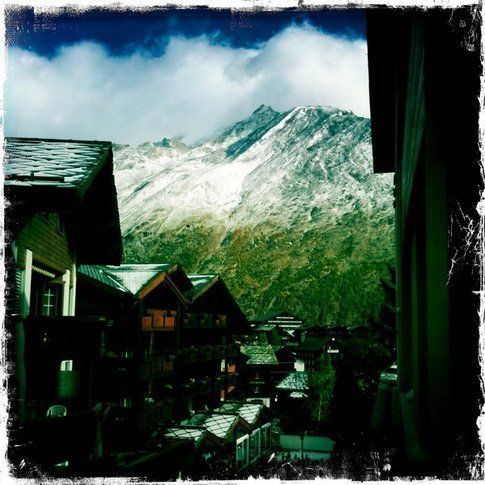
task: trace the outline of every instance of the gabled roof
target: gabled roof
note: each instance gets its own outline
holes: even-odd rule
[[[176,426],[172,426],[164,430],[163,431],[163,438],[168,441],[185,440],[193,441],[195,448],[199,448],[205,440],[209,440],[215,443],[218,443],[218,439],[210,431],[203,427],[197,426],[180,425]]]
[[[203,438],[206,432],[205,428],[198,427],[182,426],[174,427],[168,428],[163,432],[163,436],[167,439],[171,440],[180,439],[185,439],[189,440],[194,441],[195,445],[197,446]]]
[[[241,346],[241,352],[249,357],[249,360],[245,363],[248,365],[277,365],[278,361],[276,356],[272,347],[268,342],[266,334],[262,333],[258,333],[258,334],[247,336],[244,343]]]
[[[265,314],[254,319],[254,322],[265,322],[270,319],[274,318],[278,316],[289,316],[289,314],[283,311],[279,310],[275,311],[272,311]]]
[[[281,382],[276,385],[276,389],[294,391],[305,391],[309,389],[308,380],[308,373],[304,371],[294,371],[287,375]]]
[[[104,265],[82,265],[77,270],[82,274],[114,289],[119,291],[140,297],[142,297],[154,288],[161,281],[168,275],[167,279],[175,291],[181,299],[185,300],[183,293],[175,284],[171,282],[170,276],[177,273],[179,279],[185,277],[185,273],[178,265],[170,263],[164,264],[123,264],[118,266]]]
[[[75,190],[81,194],[85,192],[102,162],[108,158],[111,147],[111,142],[94,141],[51,140],[45,139],[19,138],[6,138],[5,147],[5,186],[13,186],[29,188]]]
[[[264,404],[260,403],[249,402],[233,401],[227,401],[218,409],[222,412],[236,413],[246,421],[249,425],[253,426],[257,421],[260,415],[264,411],[265,407]]]
[[[87,264],[117,264],[121,261],[122,251],[121,235],[115,183],[113,173],[112,146],[110,142],[100,141],[84,141],[20,138],[7,138],[5,140],[4,168],[5,174],[5,196],[8,201],[6,216],[10,237],[14,238],[35,213],[48,212],[67,214],[66,226],[79,262]]]
[[[239,421],[241,421],[248,426],[237,414],[213,412],[196,412],[188,421],[189,425],[201,426],[205,428],[220,439],[220,440],[225,441],[231,433]]]
[[[191,274],[187,275],[193,285],[193,289],[189,293],[190,299],[193,301],[200,297],[204,293],[219,279],[219,276],[215,274]]]
[[[307,397],[307,394],[303,393],[305,392],[298,391],[294,391],[290,393],[289,397],[291,398],[298,399],[302,399]]]
[[[273,311],[258,317],[252,321],[256,324],[264,324],[270,321],[272,325],[273,324],[277,325],[280,323],[277,318],[281,317],[281,324],[284,325],[291,322],[292,319],[296,320],[303,325],[303,321],[296,316],[284,311],[278,310],[280,311]]]
[[[141,290],[160,274],[168,271],[176,265],[168,263],[166,264],[123,264],[119,266],[108,266],[106,267],[109,274],[116,279],[133,294],[137,294]]]
[[[78,267],[77,271],[82,274],[96,281],[101,283],[106,286],[123,293],[129,293],[129,290],[117,279],[113,277],[107,269],[107,266],[99,265],[82,265]]]

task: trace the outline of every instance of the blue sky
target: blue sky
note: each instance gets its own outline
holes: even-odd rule
[[[136,143],[176,136],[193,143],[248,115],[261,104],[268,104],[279,110],[285,110],[297,105],[308,104],[334,105],[368,116],[365,27],[363,10],[332,10],[250,13],[210,10],[107,11],[69,12],[60,15],[34,14],[31,9],[8,11],[6,19],[8,54],[7,82],[5,88],[6,134],[13,135],[109,139],[118,142]]]

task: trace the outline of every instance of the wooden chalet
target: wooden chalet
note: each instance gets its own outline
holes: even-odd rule
[[[332,337],[322,338],[312,337],[306,339],[295,347],[294,349],[297,361],[298,370],[314,371],[318,368],[323,357],[327,350],[328,341],[332,342]]]
[[[257,333],[242,337],[241,353],[247,357],[241,370],[242,377],[241,380],[243,382],[242,391],[246,397],[252,397],[265,398],[269,401],[272,394],[274,372],[277,368],[279,363],[273,348],[267,339],[266,333]]]
[[[257,318],[251,322],[252,326],[256,331],[259,328],[275,328],[279,335],[283,343],[291,345],[294,342],[298,342],[302,331],[305,325],[304,321],[289,313],[284,311],[274,311]]]
[[[124,264],[119,266],[104,266],[88,265],[79,267],[79,292],[77,307],[80,314],[100,313],[112,321],[105,342],[106,354],[100,371],[100,392],[112,404],[108,425],[111,451],[116,454],[129,447],[145,442],[151,431],[162,423],[176,423],[191,415],[192,409],[217,408],[221,399],[234,389],[237,384],[239,353],[234,334],[235,330],[247,324],[242,313],[220,278],[215,275],[188,275],[176,264]]]
[[[12,464],[22,459],[29,466],[34,465],[51,472],[61,468],[86,469],[103,454],[100,424],[104,408],[95,391],[95,370],[104,353],[103,338],[108,322],[105,318],[80,316],[76,314],[77,277],[79,265],[99,263],[118,264],[121,258],[121,238],[114,180],[111,143],[107,142],[6,138],[4,167],[5,171],[6,223],[6,265],[9,290],[6,301],[7,355],[14,369],[8,380],[12,432],[10,439]]]
[[[272,441],[271,415],[268,408],[262,402],[250,401],[233,401],[231,400],[223,404],[219,409],[223,413],[235,413],[249,425],[250,429],[248,434],[241,435],[237,438],[235,454],[236,464],[236,470],[239,471],[243,470],[250,466],[255,465],[261,458],[266,457],[271,449]]]

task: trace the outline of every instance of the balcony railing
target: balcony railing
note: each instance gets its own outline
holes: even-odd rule
[[[207,329],[222,328],[226,328],[227,324],[227,315],[215,314],[193,313],[189,313],[183,315],[182,324],[183,328],[188,329]]]
[[[221,344],[217,345],[208,345],[197,347],[192,347],[182,348],[177,355],[177,363],[180,365],[185,365],[200,362],[205,362],[215,360],[235,358],[239,352],[239,348],[237,344]]]
[[[175,356],[173,355],[155,354],[145,359],[141,366],[140,371],[140,375],[141,379],[147,379],[151,377],[157,377],[172,374],[174,369],[174,362]]]
[[[176,318],[177,312],[169,310],[157,310],[147,309],[147,315],[142,316],[142,331],[174,331],[176,324]]]

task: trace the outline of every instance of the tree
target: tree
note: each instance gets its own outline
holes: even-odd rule
[[[310,407],[310,416],[313,421],[319,424],[326,424],[329,420],[335,382],[335,371],[326,353],[324,353],[321,359],[317,370],[308,373],[309,394],[308,403]]]

